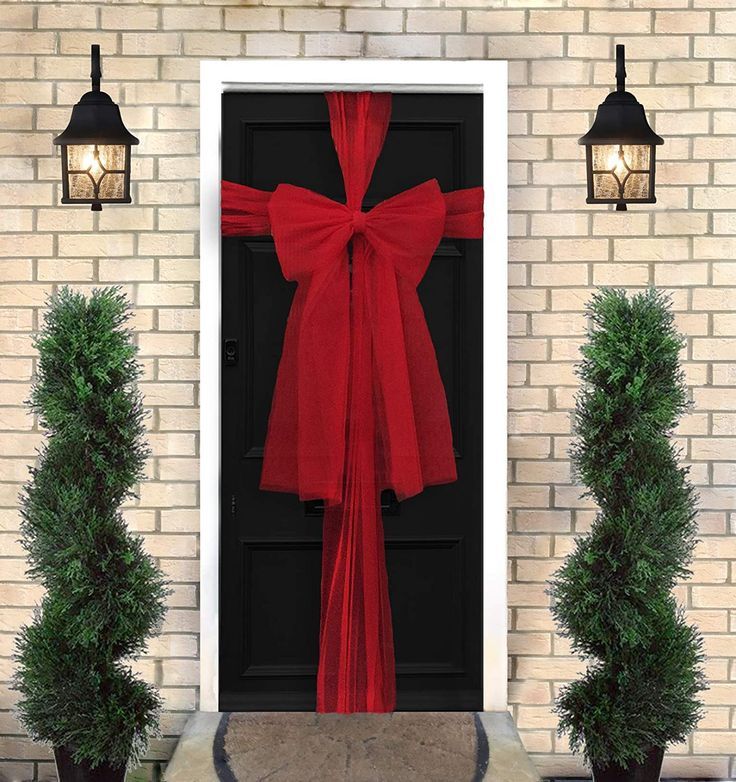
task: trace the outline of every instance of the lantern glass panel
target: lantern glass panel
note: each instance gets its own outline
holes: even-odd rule
[[[592,145],[593,198],[603,200],[641,200],[650,198],[651,180],[651,145],[627,145]]]
[[[125,190],[126,170],[129,146],[125,145],[67,145],[66,149],[67,159],[67,171],[70,199],[83,201],[92,200],[121,200],[126,197]]]

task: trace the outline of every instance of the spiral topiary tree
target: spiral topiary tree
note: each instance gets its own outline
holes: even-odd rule
[[[685,468],[678,466],[678,451],[672,440],[673,429],[689,404],[678,355],[684,343],[676,330],[667,297],[654,290],[629,297],[621,290],[604,289],[594,296],[589,308],[591,327],[578,372],[582,382],[575,410],[575,443],[570,453],[577,475],[600,510],[589,533],[581,537],[552,581],[553,612],[562,635],[571,640],[573,651],[589,662],[585,676],[562,689],[557,703],[560,733],[568,733],[573,751],[582,751],[593,768],[631,767],[674,742],[682,741],[700,718],[698,694],[703,688],[701,640],[695,629],[687,624],[671,592],[677,581],[687,577],[696,536],[696,497]]]
[[[50,744],[59,751],[90,770],[103,765],[123,769],[140,758],[149,736],[157,730],[159,698],[156,690],[133,675],[128,660],[144,650],[147,639],[162,622],[167,587],[158,568],[142,547],[141,540],[127,530],[119,509],[142,476],[147,453],[141,396],[135,385],[140,373],[131,333],[126,327],[130,313],[126,298],[117,288],[96,289],[89,298],[65,288],[51,298],[45,322],[35,342],[39,355],[38,371],[29,402],[48,438],[22,496],[22,543],[28,554],[29,574],[47,589],[32,623],[22,630],[17,643],[19,706],[20,719],[33,738]]]

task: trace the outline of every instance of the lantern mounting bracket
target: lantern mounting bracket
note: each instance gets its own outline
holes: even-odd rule
[[[101,68],[100,45],[98,44],[91,44],[91,71],[90,76],[92,84],[92,90],[96,92],[100,92],[100,85],[102,74]]]
[[[625,46],[622,44],[617,44],[616,47],[616,73],[615,73],[617,85],[617,91],[621,92],[625,92],[625,81],[626,77],[625,60]]]

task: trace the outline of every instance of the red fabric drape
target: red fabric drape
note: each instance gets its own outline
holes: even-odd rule
[[[360,209],[388,128],[392,96],[386,93],[327,93],[331,131],[345,183],[346,205],[302,188],[282,183],[272,194],[224,181],[222,193],[222,229],[224,236],[272,234],[284,276],[299,283],[290,312],[269,421],[261,483],[263,489],[297,493],[303,499],[323,499],[326,506],[323,531],[322,600],[317,708],[321,712],[392,711],[395,705],[394,656],[379,491],[391,487],[401,500],[419,493],[427,485],[454,481],[456,473],[446,401],[433,347],[416,289],[442,236],[475,238],[482,235],[482,189],[476,188],[443,194],[433,179],[382,202],[367,213]]]

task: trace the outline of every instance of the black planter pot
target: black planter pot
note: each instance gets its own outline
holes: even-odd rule
[[[72,755],[67,749],[63,748],[54,748],[57,770],[60,782],[124,782],[126,767],[114,766],[107,764],[101,764],[92,769],[87,762],[75,763]]]
[[[625,767],[614,765],[603,768],[593,765],[593,772],[594,782],[659,782],[664,753],[664,748],[651,748],[648,753],[644,762],[632,764]]]

